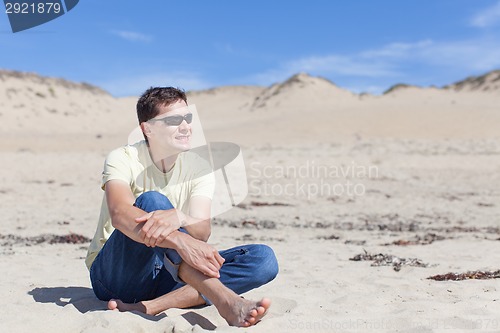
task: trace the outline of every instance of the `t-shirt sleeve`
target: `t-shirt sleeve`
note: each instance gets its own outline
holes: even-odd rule
[[[215,187],[215,177],[212,169],[208,163],[204,160],[200,158],[198,162],[199,169],[198,170],[197,176],[193,181],[193,185],[191,193],[191,196],[204,196],[213,199]]]
[[[104,164],[104,168],[102,174],[102,179],[101,188],[104,190],[105,185],[108,181],[117,179],[122,180],[128,184],[131,184],[132,178],[131,164],[131,160],[129,155],[123,147],[112,151],[107,157]]]

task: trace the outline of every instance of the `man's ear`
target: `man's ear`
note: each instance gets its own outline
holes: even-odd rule
[[[142,122],[140,125],[142,131],[145,137],[149,138],[151,135],[151,131],[150,124],[146,122]]]

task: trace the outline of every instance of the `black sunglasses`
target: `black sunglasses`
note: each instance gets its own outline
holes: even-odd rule
[[[192,113],[187,113],[186,115],[182,116],[183,115],[178,115],[172,116],[156,119],[154,118],[149,120],[152,121],[160,121],[164,122],[167,126],[178,126],[185,120],[188,125],[192,122],[193,117]]]

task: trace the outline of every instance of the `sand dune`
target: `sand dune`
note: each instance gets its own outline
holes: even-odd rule
[[[496,70],[479,76],[472,76],[445,87],[445,89],[449,89],[462,92],[469,91],[467,92],[474,91],[499,94],[500,90],[500,70]]]
[[[213,140],[230,140],[245,144],[272,144],[328,142],[353,137],[418,138],[498,138],[498,127],[500,116],[497,105],[500,96],[491,92],[496,89],[498,72],[492,72],[479,78],[466,80],[444,88],[425,88],[398,85],[382,96],[358,95],[338,87],[325,79],[313,77],[303,73],[298,74],[283,82],[267,88],[248,86],[223,87],[189,93],[190,102],[196,104],[207,136]],[[0,116],[3,120],[0,124],[3,136],[16,135],[22,140],[19,144],[25,146],[22,137],[31,136],[41,140],[48,140],[59,135],[79,137],[72,144],[94,144],[104,142],[106,138],[115,145],[119,143],[119,138],[136,126],[135,107],[136,98],[114,98],[100,89],[87,84],[75,84],[62,79],[44,78],[36,75],[3,70],[0,76],[1,111]]]

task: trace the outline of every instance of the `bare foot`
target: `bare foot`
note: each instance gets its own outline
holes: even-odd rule
[[[120,312],[131,311],[137,311],[148,314],[147,313],[146,308],[142,303],[143,302],[135,303],[125,303],[120,300],[116,299],[111,299],[108,303],[108,309],[111,310],[115,311],[119,310]]]
[[[222,306],[218,310],[222,317],[225,318],[229,325],[234,326],[243,327],[247,327],[256,324],[265,315],[271,304],[271,300],[264,298],[259,302],[252,301],[237,297],[232,303]]]
[[[113,299],[112,298],[109,302],[108,300],[108,309],[111,310],[115,311],[119,310],[118,307],[118,302],[122,302],[121,301]]]

